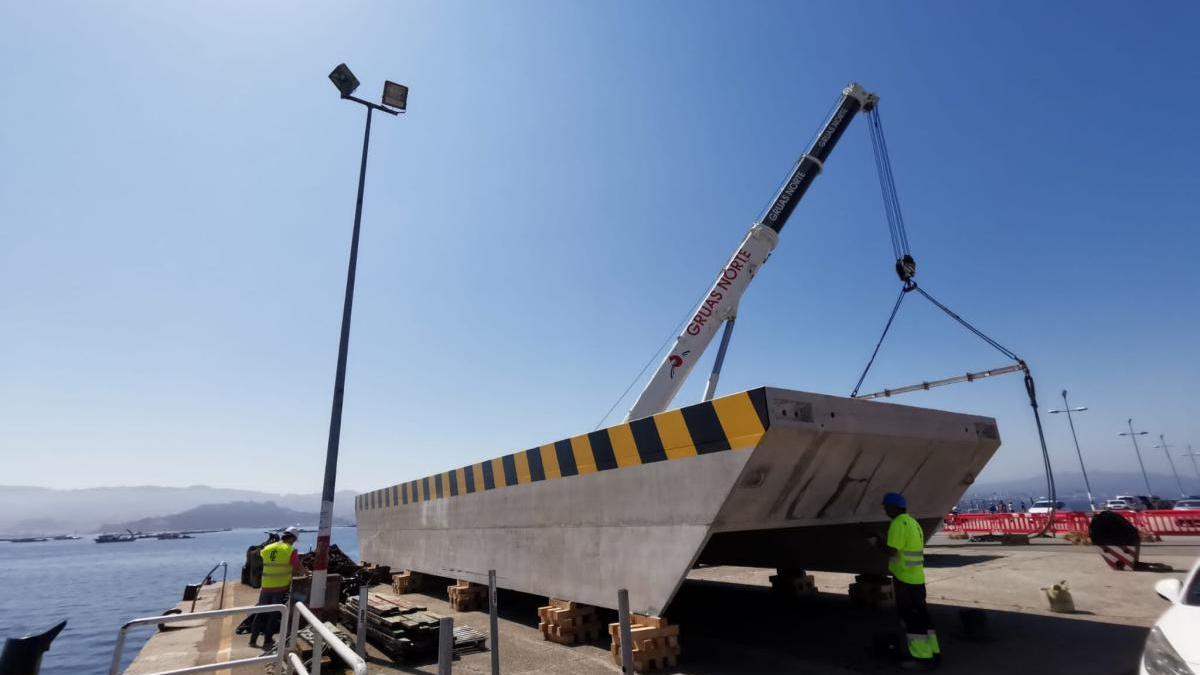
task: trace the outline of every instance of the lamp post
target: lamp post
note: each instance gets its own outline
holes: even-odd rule
[[[1129,433],[1123,432],[1119,433],[1120,436],[1129,436],[1133,442],[1134,447],[1144,480],[1146,486],[1148,499],[1153,496],[1153,492],[1150,486],[1138,445],[1135,437],[1141,435],[1146,435],[1149,433],[1145,431],[1135,432],[1132,425],[1132,420],[1130,417],[1127,421],[1129,428]]]
[[[1193,450],[1191,444],[1188,444],[1188,452],[1183,455],[1190,457],[1198,481],[1200,481],[1200,465],[1197,464],[1197,458],[1200,454]]]
[[[1160,444],[1152,446],[1155,448],[1161,448],[1166,456],[1177,484],[1179,492],[1182,497],[1186,497],[1186,493],[1183,488],[1182,484],[1173,461],[1170,456],[1169,448],[1174,446],[1169,446],[1165,441],[1164,434],[1159,434]]]
[[[341,64],[330,73],[329,77],[344,99],[363,105],[367,110],[348,269],[343,309],[324,476],[321,506],[310,596],[310,607],[320,610],[324,605],[341,427],[347,359],[360,232],[361,218],[372,114],[375,109],[395,116],[406,110],[407,87],[390,82],[385,83],[382,105],[363,100],[352,95],[359,85],[359,81],[345,64]]]
[[[1095,504],[1084,464],[1073,421],[1072,412],[1081,412],[1089,409],[1085,407],[1070,408],[1067,397],[1069,393],[1065,388],[1061,393],[1064,403],[1064,409],[1055,409],[1047,411],[1052,414],[1066,413],[1080,464],[1085,486],[1087,492],[1090,511],[1095,512]]]

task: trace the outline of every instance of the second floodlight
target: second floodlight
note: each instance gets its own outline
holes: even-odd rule
[[[408,91],[408,87],[400,84],[389,81],[385,81],[382,100],[384,105],[403,111],[406,110]]]

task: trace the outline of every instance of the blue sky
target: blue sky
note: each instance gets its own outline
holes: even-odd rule
[[[316,491],[320,484],[362,128],[362,110],[339,100],[325,73],[345,60],[374,97],[386,78],[410,84],[410,114],[374,125],[351,350],[339,487],[367,489],[590,430],[702,293],[784,176],[847,81],[878,92],[909,235],[925,287],[1032,363],[1046,408],[1070,388],[1086,457],[1095,469],[1136,470],[1123,430],[1126,419],[1180,447],[1200,443],[1196,406],[1200,289],[1195,272],[1199,138],[1190,122],[1196,109],[1198,5],[1166,2],[1147,12],[1124,3],[579,3],[288,3],[5,3],[0,10],[5,105],[0,107],[0,442],[5,461],[0,483],[69,487],[148,483]],[[779,248],[747,294],[721,384],[724,393],[765,384],[847,395],[872,346],[897,290],[866,125],[857,119],[785,230]],[[1005,360],[921,303],[909,300],[865,388],[872,389],[1001,365]],[[1013,377],[908,396],[905,403],[995,416],[1005,442],[983,479],[1037,475],[1041,461],[1020,380]],[[1076,469],[1065,419],[1046,417],[1055,468]],[[676,401],[695,401],[702,391],[707,358]],[[1168,472],[1162,451],[1148,451],[1148,469]]]

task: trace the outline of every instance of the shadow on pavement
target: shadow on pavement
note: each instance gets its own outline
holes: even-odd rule
[[[893,610],[860,608],[852,605],[846,595],[824,593],[788,605],[767,587],[691,579],[684,584],[666,615],[681,626],[682,656],[680,670],[699,675],[722,673],[899,673],[897,667],[872,655],[875,635],[901,630]],[[1100,675],[1135,674],[1147,628],[1104,623],[1073,616],[1060,617],[971,608],[986,615],[987,630],[981,637],[967,637],[960,621],[961,606],[930,605],[945,657],[939,673],[1005,674],[1038,675],[1044,673],[1094,673]]]
[[[972,555],[931,553],[927,553],[924,559],[926,568],[956,568],[983,563],[1003,557],[998,555],[982,555],[978,554]]]

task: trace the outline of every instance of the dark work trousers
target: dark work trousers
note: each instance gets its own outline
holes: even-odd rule
[[[904,625],[911,657],[919,659],[930,659],[940,654],[933,622],[929,614],[926,602],[926,587],[922,584],[907,584],[894,579],[894,588],[896,605],[899,616]]]
[[[253,621],[251,625],[250,640],[255,641],[259,635],[265,635],[268,642],[273,640],[279,629],[279,614],[274,612],[257,614],[253,616]],[[257,605],[284,604],[288,593],[287,587],[277,589],[261,589]]]

